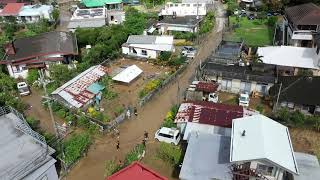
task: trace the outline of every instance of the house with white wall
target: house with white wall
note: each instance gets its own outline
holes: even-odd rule
[[[288,45],[300,47],[313,47],[314,43],[313,34],[320,32],[320,7],[315,4],[311,3],[305,3],[307,4],[302,4],[286,8],[284,17],[283,26],[284,31],[283,32],[283,45]]]
[[[48,146],[44,137],[31,129],[26,121],[23,116],[11,107],[0,107],[0,179],[5,180],[58,180],[58,176],[55,165],[56,161],[51,155],[56,151]]]
[[[149,58],[154,59],[158,58],[161,53],[164,52],[174,52],[173,37],[174,36],[162,36],[142,35],[132,35],[128,37],[127,42],[122,45],[122,53],[129,56],[141,58]]]
[[[20,23],[33,23],[37,22],[41,19],[46,19],[50,21],[54,20],[53,19],[52,15],[53,9],[54,9],[52,5],[42,5],[38,4],[32,5],[24,5],[24,3],[8,3],[4,8],[0,10],[0,16],[4,18],[5,21],[7,17],[8,18],[11,17],[16,17],[17,22]]]
[[[283,75],[289,75],[293,76],[299,74],[299,71],[308,70],[312,73],[313,76],[320,76],[320,66],[319,62],[320,58],[320,50],[318,46],[313,48],[304,47],[286,46],[268,46],[266,47],[259,47],[257,51],[258,56],[260,56],[262,61],[264,64],[275,65],[277,70],[278,74]]]
[[[177,3],[167,2],[163,10],[162,8],[159,14],[161,16],[175,16],[179,17],[190,16],[205,16],[207,13],[207,8],[206,3]]]
[[[262,115],[254,115],[233,120],[231,134],[226,133],[214,132],[197,131],[189,132],[188,144],[179,176],[180,180],[192,180],[196,179],[207,180],[215,179],[220,180],[238,180],[242,179],[257,180],[299,180],[316,179],[320,179],[320,167],[316,157],[302,153],[294,152],[288,128],[277,122],[269,118]]]
[[[51,64],[60,64],[73,65],[73,61],[76,55],[78,55],[78,49],[76,39],[72,33],[59,31],[54,31],[45,33],[36,36],[17,39],[12,42],[5,44],[4,48],[6,53],[4,59],[0,61],[0,64],[6,65],[8,71],[10,76],[14,78],[27,78],[28,70],[34,68],[38,69],[43,68],[48,69]]]

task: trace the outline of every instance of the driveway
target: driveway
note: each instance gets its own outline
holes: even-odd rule
[[[190,80],[194,75],[196,67],[198,66],[200,62],[206,59],[218,45],[220,43],[223,26],[225,22],[224,18],[217,19],[215,28],[204,40],[200,45],[198,56],[191,62],[186,70],[180,75],[176,81],[165,89],[156,97],[142,108],[138,110],[138,117],[135,119],[129,120],[120,125],[119,129],[120,131],[120,150],[116,151],[116,144],[115,140],[107,136],[107,135],[97,138],[91,147],[86,157],[82,158],[78,164],[70,171],[67,177],[68,180],[100,180],[104,179],[105,164],[107,160],[115,159],[117,163],[119,159],[123,161],[124,156],[137,144],[142,142],[144,130],[148,131],[150,135],[153,135],[155,131],[159,128],[171,106],[178,103],[182,100],[183,90],[187,88]],[[158,171],[163,175],[171,179],[171,173],[160,169],[155,168],[154,170]],[[218,6],[218,13],[223,13],[222,6],[220,3]],[[151,152],[147,147],[147,153],[151,153],[155,154],[155,152]]]

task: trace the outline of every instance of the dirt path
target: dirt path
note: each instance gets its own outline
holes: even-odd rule
[[[115,140],[106,136],[97,139],[91,147],[86,157],[82,158],[78,164],[70,171],[67,177],[68,180],[86,180],[91,179],[97,180],[104,179],[104,170],[106,161],[114,159],[123,159],[125,154],[131,150],[135,145],[142,142],[143,137],[143,133],[146,129],[153,137],[154,132],[158,129],[166,115],[172,105],[177,104],[178,99],[182,100],[181,96],[184,89],[187,88],[189,79],[194,75],[197,65],[207,57],[219,43],[221,38],[221,33],[216,33],[221,31],[221,21],[225,21],[221,18],[215,22],[219,24],[214,31],[207,36],[200,46],[198,55],[192,63],[188,67],[178,78],[174,83],[162,91],[159,96],[156,97],[141,109],[138,109],[138,115],[137,119],[127,121],[120,125],[119,129],[120,131],[120,151],[116,150]],[[171,173],[162,174],[170,179],[171,179]],[[154,153],[147,149],[147,153]],[[220,10],[219,12],[224,12]],[[164,172],[160,170],[159,172]]]

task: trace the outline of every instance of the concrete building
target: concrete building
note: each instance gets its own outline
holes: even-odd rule
[[[24,117],[15,110],[10,107],[0,107],[0,179],[3,180],[33,180],[37,179],[46,180],[58,180],[58,177],[55,165],[56,160],[51,155],[56,151],[47,145],[44,137],[31,129],[28,124],[25,120]]]
[[[201,74],[202,78],[209,81],[215,81],[221,85],[221,91],[224,91],[234,93],[248,92],[249,93],[255,92],[264,95],[269,95],[269,90],[273,85],[275,81],[275,67],[273,66],[261,64],[249,66],[245,66],[231,65],[229,66],[217,64],[210,62],[206,62],[201,69],[202,73]]]
[[[161,53],[164,52],[174,52],[173,37],[174,36],[162,36],[142,35],[131,35],[130,37],[129,35],[127,42],[122,45],[122,54],[140,58],[149,58],[154,59],[158,58]]]
[[[320,7],[312,3],[305,4],[288,7],[285,11],[283,26],[284,31],[283,32],[283,37],[284,41],[283,45],[290,45],[300,47],[313,47],[314,43],[313,34],[319,32],[320,28]]]
[[[259,47],[256,53],[260,56],[263,63],[271,65],[275,65],[279,75],[287,75],[291,76],[298,75],[302,71],[309,70],[313,76],[320,76],[319,66],[320,67],[319,61],[320,57],[319,51],[319,47],[311,48],[302,47],[284,46],[270,46],[266,47]]]
[[[195,33],[199,31],[200,23],[201,23],[203,19],[199,17],[195,16],[174,17],[170,16],[161,16],[163,17],[159,17],[159,21],[155,25],[158,30],[160,34],[171,34],[172,31],[184,32],[188,32]]]
[[[53,6],[49,5],[42,5],[38,4],[34,5],[24,5],[24,3],[9,3],[1,10],[0,15],[2,17],[4,17],[4,21],[5,20],[10,17],[16,17],[17,22],[20,23],[33,23],[37,22],[41,19],[46,19],[50,21],[54,20],[53,19],[52,14],[53,10]]]
[[[78,49],[76,39],[72,33],[55,31],[45,33],[32,37],[17,39],[12,42],[5,45],[5,49],[6,55],[0,63],[6,65],[8,71],[10,76],[16,78],[26,78],[28,73],[28,69],[33,68],[48,68],[51,64],[60,63],[72,65],[75,56],[78,55]]]
[[[162,10],[160,11],[159,16],[175,16],[179,17],[190,16],[205,16],[207,13],[207,8],[206,3],[176,3],[168,2]]]
[[[216,133],[191,132],[191,135],[188,141],[188,145],[183,162],[179,177],[182,180],[191,180],[198,179],[205,180],[216,179],[221,180],[244,179],[255,179],[284,180],[288,175],[299,176],[298,166],[293,149],[288,128],[262,115],[254,115],[233,120],[231,134],[226,133],[223,135]]]

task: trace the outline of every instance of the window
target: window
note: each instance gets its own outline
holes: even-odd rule
[[[190,4],[186,4],[187,7],[190,7]]]
[[[186,5],[184,4],[180,5],[183,7]]]
[[[178,139],[180,135],[180,133],[178,133],[175,138],[176,139]]]
[[[198,4],[198,7],[201,7],[202,5],[203,4]]]
[[[194,7],[197,7],[197,4],[193,4]]]
[[[320,50],[318,46],[316,52],[318,54],[319,54],[319,50]]]
[[[175,4],[175,7],[178,7],[178,4]]]
[[[270,176],[274,176],[275,174],[274,167],[266,166],[268,165],[258,164],[257,167],[257,171],[263,174],[263,175]]]
[[[173,4],[170,4],[170,7],[173,7]]]
[[[114,21],[114,16],[110,16],[110,20],[113,21]]]
[[[160,136],[167,138],[173,139],[173,136],[167,134],[159,133],[159,137]]]
[[[145,50],[141,50],[141,54],[145,56],[147,55],[147,51]]]

